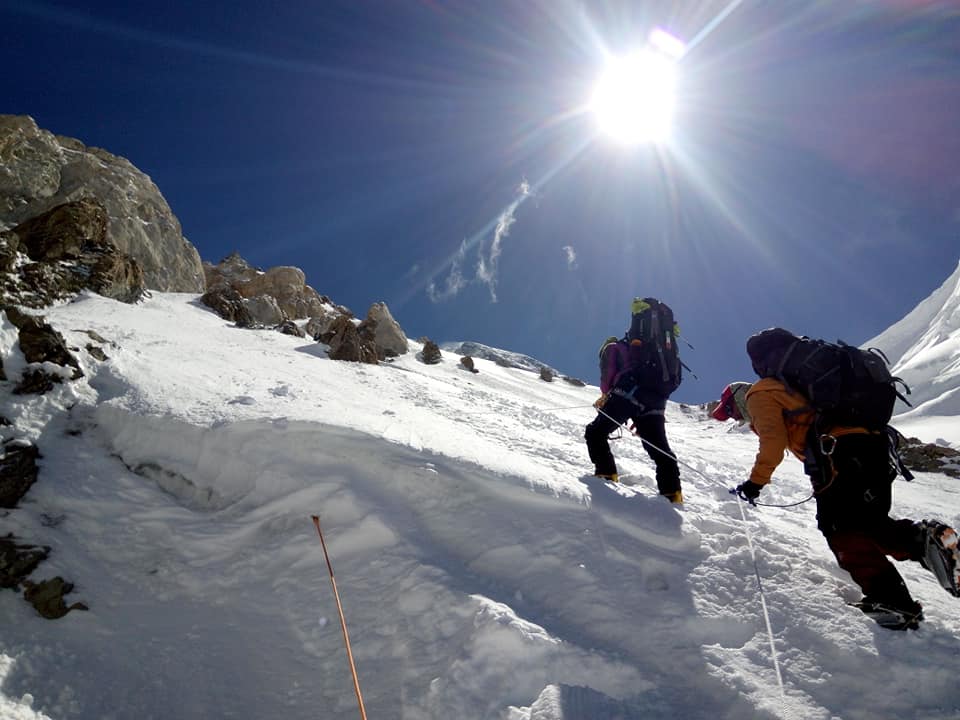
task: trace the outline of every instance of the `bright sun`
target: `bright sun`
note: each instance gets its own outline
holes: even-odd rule
[[[621,143],[632,145],[643,143],[660,143],[669,139],[674,105],[675,59],[649,49],[645,49],[628,56],[611,60],[596,85],[590,106],[602,131]]]

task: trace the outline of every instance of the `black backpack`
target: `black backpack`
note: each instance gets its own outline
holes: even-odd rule
[[[816,412],[820,427],[843,426],[882,430],[890,421],[897,398],[909,403],[896,387],[899,382],[908,395],[911,391],[902,380],[891,375],[886,357],[877,348],[862,350],[839,341],[835,344],[820,340],[796,336],[781,328],[771,328],[751,336],[747,343],[747,352],[758,375],[762,377],[776,377],[804,396]]]
[[[626,337],[628,345],[628,361],[631,373],[639,386],[667,398],[682,382],[682,364],[680,360],[677,340],[678,330],[671,307],[656,298],[634,298],[632,305],[631,325]]]

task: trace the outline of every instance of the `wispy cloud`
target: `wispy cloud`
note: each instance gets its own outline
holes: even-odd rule
[[[575,250],[572,246],[566,245],[562,249],[566,256],[568,270],[572,271],[577,269],[577,255]]]
[[[467,241],[464,240],[451,262],[449,273],[443,283],[442,289],[438,289],[435,283],[431,280],[427,286],[426,291],[430,300],[435,303],[443,301],[455,296],[466,286],[467,282],[462,273],[462,268],[467,249]]]
[[[428,283],[426,291],[431,301],[436,303],[450,299],[458,294],[470,281],[464,277],[463,266],[467,250],[475,245],[479,245],[475,279],[489,288],[492,302],[497,302],[496,286],[497,282],[499,258],[503,249],[503,243],[516,219],[515,214],[517,209],[525,200],[534,195],[529,182],[525,178],[516,189],[516,197],[501,213],[499,217],[471,238],[462,242],[460,248],[449,262],[450,269],[440,288],[432,280]],[[492,230],[493,236],[489,249],[485,254],[482,244],[484,236]]]
[[[502,250],[503,240],[509,235],[510,229],[515,221],[515,213],[520,204],[532,194],[528,180],[524,179],[517,188],[518,195],[501,214],[497,222],[489,251],[485,258],[481,247],[477,268],[477,279],[488,286],[492,302],[497,302],[496,288],[498,263]]]

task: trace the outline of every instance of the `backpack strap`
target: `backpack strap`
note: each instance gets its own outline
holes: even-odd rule
[[[786,381],[783,372],[786,366],[788,360],[796,348],[800,345],[801,339],[797,337],[790,345],[784,353],[772,374],[772,376],[783,383],[789,390],[790,386]]]
[[[660,335],[660,313],[655,309],[651,314],[651,334],[654,339],[654,344],[657,350],[661,369],[662,381],[667,382],[670,378],[662,345]]]
[[[911,403],[907,399],[897,388],[897,384],[901,385],[907,395],[911,394],[911,391],[908,385],[900,377],[892,377],[895,395],[909,407],[913,407]]]
[[[888,436],[889,444],[889,451],[891,464],[902,477],[907,481],[911,481],[915,478],[913,474],[906,466],[903,461],[899,451],[901,440],[903,437],[901,433],[891,426],[889,424],[885,429]]]

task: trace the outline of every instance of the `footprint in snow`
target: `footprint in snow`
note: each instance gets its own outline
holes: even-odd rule
[[[256,404],[256,400],[252,396],[239,396],[227,402],[229,404],[252,405]]]

